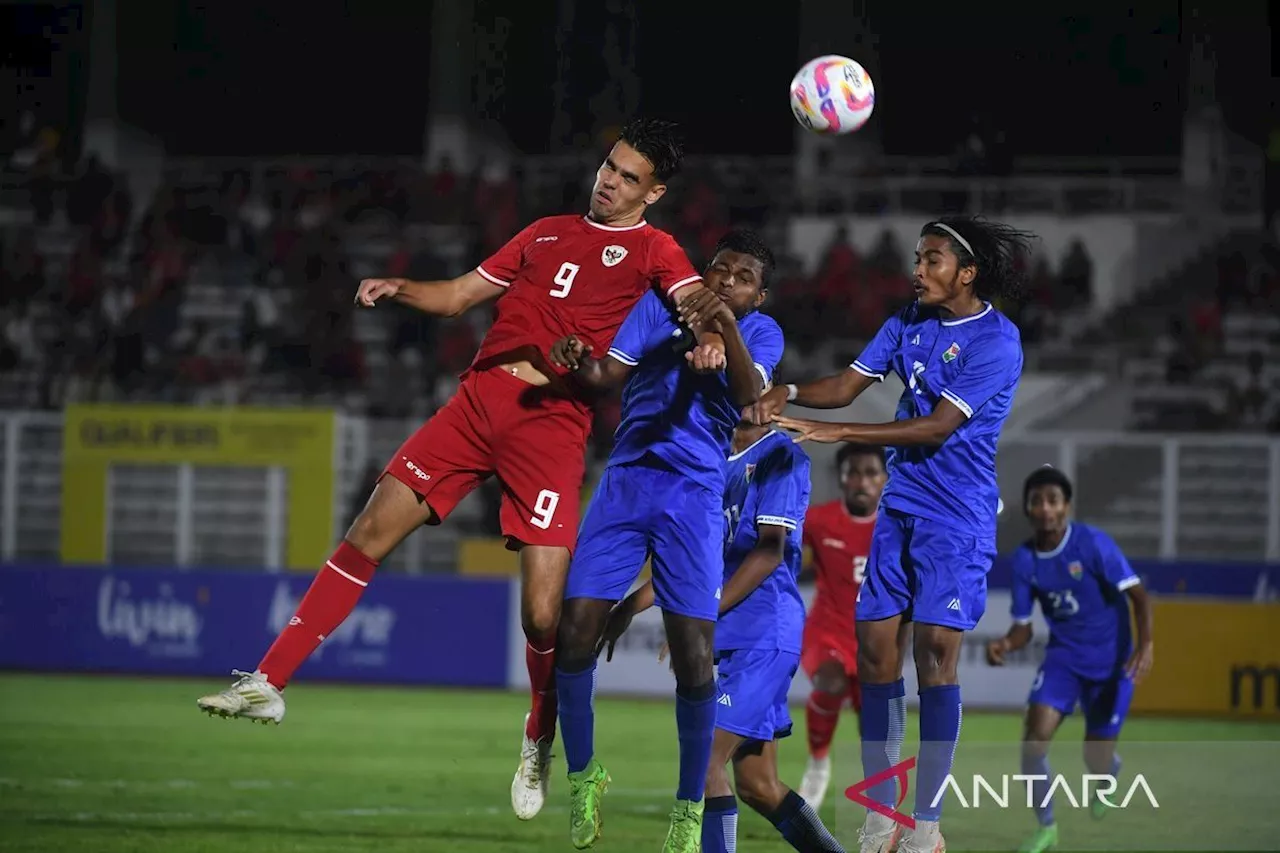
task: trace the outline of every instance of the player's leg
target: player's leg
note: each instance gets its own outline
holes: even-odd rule
[[[608,773],[594,756],[594,695],[597,646],[603,635],[611,607],[627,593],[643,565],[647,551],[647,483],[642,468],[607,468],[584,517],[567,579],[556,644],[556,677],[560,726],[570,785],[570,825],[572,842],[579,850],[593,845],[600,832],[599,802],[608,782]]]
[[[962,703],[957,671],[963,634],[975,627],[986,607],[986,575],[994,558],[994,543],[925,519],[913,519],[906,557],[914,575],[912,611],[914,626],[914,655],[919,683],[920,743],[914,816],[917,825],[903,839],[903,852],[931,851],[943,843],[938,826],[943,798],[939,795],[951,768],[961,727]]]
[[[805,714],[809,757],[800,787],[800,795],[816,810],[820,809],[829,785],[831,769],[829,751],[850,686],[846,671],[856,665],[854,661],[845,661],[841,651],[818,632],[806,633],[801,665],[813,686],[806,703]]]
[[[812,805],[781,782],[777,773],[776,742],[791,735],[792,722],[788,705],[788,690],[799,664],[798,655],[780,650],[748,650],[735,652],[728,661],[720,661],[721,693],[739,700],[718,705],[717,729],[727,728],[746,738],[734,756],[734,770],[736,789],[743,802],[770,821],[787,843],[799,851],[842,851],[841,847],[823,825]]]
[[[1133,697],[1134,683],[1126,674],[1116,678],[1086,682],[1082,687],[1081,704],[1086,718],[1086,729],[1084,745],[1084,760],[1090,774],[1117,778],[1123,762],[1116,750],[1116,745]],[[1115,788],[1104,787],[1101,791],[1095,792],[1090,807],[1092,816],[1097,819],[1104,817],[1112,807],[1107,804]]]
[[[733,853],[737,848],[737,803],[727,770],[728,764],[745,739],[739,734],[717,727],[714,732],[710,760],[705,787],[705,806],[701,837],[701,853]]]
[[[1020,850],[1035,853],[1050,849],[1058,843],[1058,833],[1050,794],[1053,775],[1048,755],[1051,742],[1064,717],[1070,713],[1076,702],[1079,690],[1078,678],[1064,668],[1047,663],[1037,672],[1028,700],[1021,742],[1021,774],[1031,777],[1029,794],[1037,819],[1037,829],[1024,843]]]
[[[716,687],[714,679],[713,650],[723,570],[723,496],[697,485],[673,471],[655,471],[651,499],[658,501],[658,516],[652,530],[653,580],[656,604],[662,609],[676,683],[676,715],[680,754],[679,781],[665,853],[695,852],[700,842],[705,782],[716,721]]]
[[[734,757],[735,783],[738,799],[770,821],[792,848],[803,853],[844,853],[844,848],[825,826],[812,806],[780,780],[777,768],[777,741],[750,740],[743,744]]]
[[[406,537],[424,523],[441,521],[485,476],[489,462],[482,431],[473,422],[474,402],[467,390],[462,391],[402,445],[388,465],[366,505],[312,583],[289,622],[252,673],[237,673],[241,678],[228,689],[199,699],[197,705],[210,714],[280,722],[286,710],[281,692],[297,670],[327,636],[331,635],[354,609],[380,562]]]
[[[548,790],[551,754],[558,712],[555,673],[556,635],[573,546],[576,539],[588,422],[583,414],[563,401],[549,399],[513,377],[497,374],[490,378],[494,400],[507,402],[489,406],[490,421],[495,423],[493,462],[504,492],[500,516],[501,528],[511,548],[520,550],[521,583],[521,621],[526,640],[525,660],[530,683],[531,703],[522,731],[520,761],[511,786],[512,808],[520,819],[531,819],[542,808]],[[514,390],[519,400],[508,399]]]
[[[858,671],[862,684],[861,753],[864,779],[882,774],[899,761],[905,733],[906,713],[905,687],[902,676],[904,658],[902,640],[909,630],[911,594],[903,559],[910,532],[910,518],[884,509],[878,516],[873,534],[866,574],[857,601]],[[894,847],[900,834],[900,825],[878,812],[869,809],[859,837],[862,853],[885,853]],[[863,792],[867,799],[890,808],[896,807],[896,787],[893,779],[887,779]]]

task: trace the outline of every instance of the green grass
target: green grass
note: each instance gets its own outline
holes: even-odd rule
[[[539,819],[521,824],[510,812],[508,788],[515,766],[526,696],[503,693],[297,685],[289,691],[289,717],[280,728],[211,719],[199,714],[193,700],[222,682],[0,674],[0,850],[187,853],[199,851],[446,851],[531,853],[569,850],[563,763],[558,758],[550,802]],[[614,781],[604,803],[605,835],[596,850],[629,853],[660,848],[672,799],[676,762],[674,714],[670,703],[602,699],[598,701],[597,751]],[[1280,727],[1266,724],[1138,719],[1126,729],[1126,740],[1280,740]],[[1016,715],[965,714],[964,740],[1008,742],[1015,757],[1019,723]],[[841,762],[851,763],[857,734],[853,716],[846,716],[838,735],[837,777],[822,816],[831,822],[840,790],[862,774],[841,774]],[[765,820],[745,813],[741,818],[739,850],[788,851]],[[804,764],[803,721],[797,713],[797,735],[782,746],[782,777],[796,786]],[[1078,721],[1068,721],[1059,739],[1078,742]]]

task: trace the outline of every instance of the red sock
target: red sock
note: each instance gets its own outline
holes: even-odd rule
[[[302,600],[295,614],[264,656],[257,668],[273,686],[283,689],[295,672],[327,636],[337,629],[355,607],[379,564],[343,540],[318,574]]]
[[[810,694],[806,707],[806,721],[810,756],[816,759],[824,759],[828,754],[839,719],[845,696],[822,692],[815,690]]]
[[[526,645],[526,663],[530,679],[532,703],[531,713],[526,726],[526,736],[535,741],[545,739],[549,741],[554,739],[557,719],[557,694],[555,682],[555,634],[548,636],[529,638]]]

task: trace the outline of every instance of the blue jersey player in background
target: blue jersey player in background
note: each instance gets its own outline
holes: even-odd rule
[[[886,322],[854,363],[843,373],[800,385],[773,389],[745,413],[755,424],[773,421],[797,433],[796,441],[849,442],[888,446],[888,482],[884,490],[856,612],[862,701],[863,772],[867,778],[897,763],[906,728],[902,645],[911,631],[920,692],[920,737],[915,806],[909,832],[891,818],[896,794],[892,778],[867,790],[868,814],[859,836],[863,853],[883,853],[901,841],[901,853],[932,853],[943,848],[936,797],[949,773],[960,729],[961,701],[957,669],[963,633],[975,627],[986,606],[986,576],[994,559],[998,500],[995,459],[1000,431],[1011,407],[1023,365],[1019,331],[991,302],[1018,296],[1020,256],[1027,251],[1031,235],[998,223],[967,217],[950,217],[924,225],[917,246],[913,283],[916,300]],[[787,401],[810,408],[841,408],[892,371],[906,384],[893,423],[884,424],[841,424],[781,417]]]
[[[679,784],[664,853],[695,853],[700,840],[705,782],[715,722],[713,647],[723,571],[722,532],[723,465],[742,406],[753,404],[767,385],[783,351],[783,334],[774,320],[756,311],[765,296],[774,256],[753,232],[734,231],[722,238],[703,279],[711,299],[700,304],[698,326],[724,337],[724,371],[713,370],[719,351],[694,346],[692,334],[656,294],[646,294],[628,316],[604,359],[592,358],[572,336],[553,346],[551,360],[572,370],[577,380],[597,389],[625,385],[615,445],[582,524],[570,569],[558,639],[557,682],[560,720],[570,784],[572,841],[579,850],[593,845],[600,832],[599,802],[609,776],[593,755],[595,658],[612,608],[626,596],[647,559],[651,557],[656,604],[662,608],[676,679],[676,715],[680,749]]]
[[[1140,580],[1113,539],[1098,528],[1070,520],[1073,486],[1062,472],[1047,466],[1032,473],[1025,482],[1023,503],[1034,535],[1013,554],[1012,623],[1008,635],[989,644],[986,654],[991,665],[1003,665],[1005,654],[1025,647],[1032,639],[1032,607],[1038,601],[1050,631],[1044,662],[1036,675],[1028,701],[1022,744],[1022,774],[1045,777],[1032,782],[1032,797],[1040,827],[1021,849],[1037,853],[1056,847],[1059,839],[1051,802],[1045,802],[1053,776],[1047,760],[1049,744],[1064,717],[1079,705],[1085,717],[1085,761],[1090,774],[1116,776],[1121,766],[1115,748],[1136,684],[1150,669],[1154,655],[1151,607]],[[1101,818],[1108,806],[1096,799],[1091,805],[1094,816]],[[1136,647],[1131,632],[1130,603],[1138,633]]]
[[[782,433],[744,423],[734,432],[732,454],[725,464],[724,523],[724,576],[715,643],[719,695],[712,753],[706,781],[706,806],[701,853],[730,853],[737,849],[737,797],[771,822],[794,848],[801,851],[844,851],[810,807],[777,777],[777,741],[792,732],[786,694],[799,665],[805,610],[797,583],[802,557],[802,527],[810,492],[810,463],[807,455]],[[604,637],[609,658],[614,644],[636,615],[654,604],[652,584],[644,584],[615,609]],[[725,768],[732,760],[735,785],[730,784]]]

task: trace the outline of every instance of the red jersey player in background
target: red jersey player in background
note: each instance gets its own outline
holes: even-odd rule
[[[545,802],[557,712],[554,678],[554,645],[569,562],[578,527],[585,452],[592,421],[591,399],[543,356],[558,339],[574,333],[596,352],[606,352],[620,325],[643,294],[653,287],[672,300],[716,301],[672,236],[645,223],[645,210],[664,196],[667,180],[679,170],[683,152],[672,123],[638,119],[628,124],[598,170],[587,215],[552,216],[535,221],[474,270],[450,281],[364,280],[358,288],[355,304],[371,308],[381,299],[393,299],[429,314],[452,317],[498,297],[495,320],[453,398],[404,443],[388,463],[367,504],[314,581],[291,620],[252,673],[235,672],[239,679],[230,688],[197,700],[208,713],[280,723],[286,710],[281,692],[300,665],[351,613],[379,563],[420,525],[441,523],[464,496],[493,474],[502,484],[501,526],[509,547],[520,552],[523,625],[533,704],[525,722],[520,763],[511,789],[513,809],[522,820],[534,817]],[[702,344],[724,345],[703,334]]]
[[[887,479],[884,448],[873,446],[846,444],[837,452],[836,463],[842,494],[841,498],[809,508],[804,521],[804,542],[812,552],[812,565],[816,578],[816,597],[806,618],[800,666],[814,685],[805,708],[810,758],[798,792],[816,811],[823,801],[830,779],[829,751],[845,699],[860,713],[861,705],[857,674],[858,647],[854,622],[855,604],[866,566],[880,496]]]

